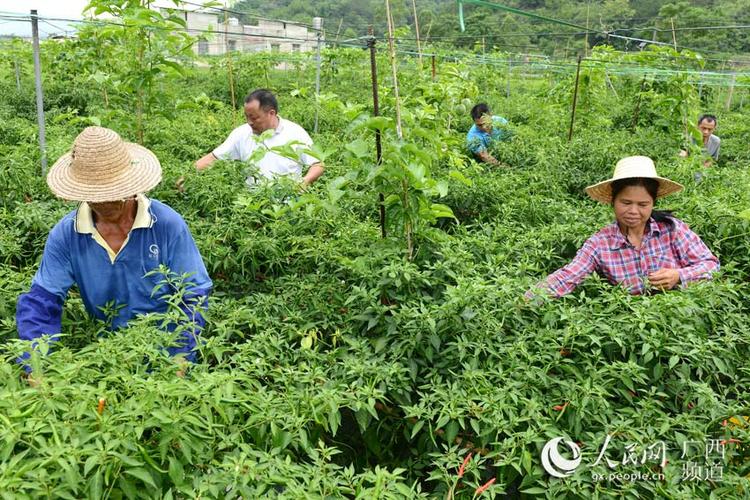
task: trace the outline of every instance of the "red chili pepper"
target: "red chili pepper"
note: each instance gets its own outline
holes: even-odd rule
[[[693,409],[695,406],[693,402],[688,402],[688,405],[687,405],[689,409]]]
[[[741,443],[741,441],[737,439],[732,438],[728,440],[724,440],[720,441],[720,444],[725,445],[729,443],[736,444]]]
[[[466,465],[469,463],[472,457],[472,453],[470,452],[465,458],[458,471],[458,477],[459,479],[463,477]]]
[[[475,495],[479,495],[481,494],[491,486],[496,480],[496,478],[492,478],[487,482],[483,485],[479,487],[475,490]]]
[[[561,411],[565,409],[568,405],[570,403],[566,402],[562,405],[555,405],[553,408],[553,410],[557,411]]]
[[[101,398],[98,400],[97,413],[101,416],[105,408],[106,400],[105,398]]]

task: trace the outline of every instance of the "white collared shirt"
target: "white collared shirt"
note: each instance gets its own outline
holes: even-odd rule
[[[260,137],[254,134],[250,125],[246,123],[233,130],[225,141],[212,152],[217,159],[226,159],[246,161],[261,144],[256,140]],[[302,163],[308,166],[318,162],[316,158],[304,153],[300,155],[301,163],[278,154],[269,150],[258,163],[260,174],[264,177],[270,179],[277,176],[292,175],[300,179],[302,178]],[[294,146],[295,151],[312,145],[312,140],[305,130],[297,124],[278,116],[279,122],[271,137],[265,140],[262,144],[269,148],[285,145],[294,142],[301,143]],[[255,183],[252,178],[248,178],[248,185]]]

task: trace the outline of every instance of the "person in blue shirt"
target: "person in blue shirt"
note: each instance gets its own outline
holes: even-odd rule
[[[489,106],[485,103],[478,103],[471,110],[471,116],[474,124],[467,134],[467,147],[477,160],[492,165],[500,165],[500,163],[490,152],[491,147],[495,141],[502,141],[510,139],[511,133],[507,128],[508,122],[505,118],[498,116],[493,116],[490,111]]]
[[[16,318],[20,339],[34,341],[44,334],[54,336],[61,333],[61,318],[64,301],[70,288],[76,284],[88,314],[105,321],[113,331],[124,326],[136,315],[165,312],[168,308],[165,295],[172,292],[163,286],[154,291],[164,277],[158,270],[162,266],[179,275],[190,273],[181,307],[186,316],[177,343],[166,350],[172,355],[195,361],[197,336],[204,325],[203,315],[212,284],[190,231],[181,216],[161,202],[147,198],[144,194],[161,181],[161,165],[153,153],[140,145],[124,142],[116,132],[103,127],[87,127],[75,140],[71,151],[62,156],[49,170],[47,182],[52,192],[60,198],[81,202],[77,209],[64,216],[49,233],[40,266],[33,279],[30,291],[20,296],[17,303]],[[164,327],[173,331],[179,326],[173,323]],[[19,361],[24,363],[31,354],[27,353]]]

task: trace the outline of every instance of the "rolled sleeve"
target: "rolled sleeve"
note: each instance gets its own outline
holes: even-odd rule
[[[538,289],[546,289],[547,292],[556,297],[560,297],[571,292],[593,272],[597,267],[597,257],[596,244],[593,238],[589,238],[579,250],[573,260],[567,265],[551,274],[542,282],[535,287]],[[534,293],[533,289],[525,293],[528,298],[533,297]]]
[[[243,160],[240,156],[240,150],[239,145],[240,135],[236,129],[232,131],[224,142],[213,150],[213,154],[217,159],[228,160]]]
[[[689,229],[688,226],[680,221],[676,221],[676,226],[672,242],[673,250],[680,266],[678,270],[681,285],[684,286],[691,282],[706,279],[711,279],[713,274],[720,269],[720,262],[695,232]]]

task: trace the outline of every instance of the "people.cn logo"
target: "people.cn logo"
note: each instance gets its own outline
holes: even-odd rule
[[[546,443],[542,451],[541,458],[544,469],[553,477],[562,478],[568,477],[572,475],[581,462],[581,454],[580,449],[577,444],[571,441],[563,441],[571,450],[573,456],[572,460],[564,458],[559,452],[558,447],[563,438],[555,438]]]

